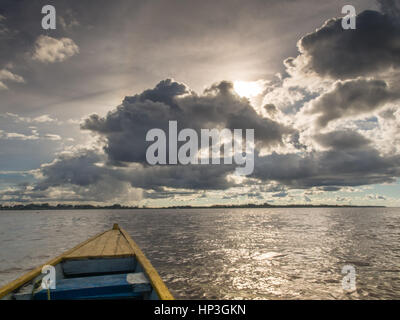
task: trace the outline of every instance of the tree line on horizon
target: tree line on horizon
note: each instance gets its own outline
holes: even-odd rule
[[[219,204],[208,206],[193,206],[189,205],[181,206],[156,207],[138,206],[125,206],[120,204],[106,205],[77,204],[63,204],[51,205],[48,203],[41,203],[37,204],[33,203],[28,203],[30,204],[0,205],[0,210],[73,210],[96,209],[202,209],[235,208],[301,208],[324,207],[386,207],[384,206],[368,206],[346,205],[337,205],[319,204],[315,205],[309,204],[300,204],[278,205],[272,205],[268,203],[258,204],[227,205],[219,205]]]

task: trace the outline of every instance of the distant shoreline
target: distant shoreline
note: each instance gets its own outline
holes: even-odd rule
[[[271,205],[267,203],[262,204],[226,205],[198,206],[180,206],[158,207],[148,207],[126,206],[116,204],[108,206],[82,205],[74,205],[60,204],[56,205],[42,204],[15,205],[11,206],[0,206],[0,210],[98,210],[102,209],[115,210],[123,210],[146,209],[220,209],[231,209],[240,208],[244,209],[249,208],[386,208],[386,206],[377,206],[379,205],[371,206],[345,205],[329,205],[325,204],[315,205],[304,205],[300,204],[286,205]]]

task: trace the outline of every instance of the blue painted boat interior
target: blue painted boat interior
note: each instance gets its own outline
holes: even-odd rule
[[[49,290],[40,288],[41,280],[44,275],[40,275],[24,286],[12,294],[11,299],[24,300],[46,300],[83,299],[146,299],[158,300],[158,296],[144,272],[142,267],[133,256],[128,257],[116,258],[101,258],[66,260],[55,266],[56,272],[56,289]]]

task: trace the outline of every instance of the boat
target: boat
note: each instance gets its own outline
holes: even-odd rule
[[[112,229],[96,235],[64,253],[6,285],[0,289],[0,299],[11,300],[87,300],[116,299],[153,300],[174,300],[172,295],[153,266],[127,232],[115,223]]]

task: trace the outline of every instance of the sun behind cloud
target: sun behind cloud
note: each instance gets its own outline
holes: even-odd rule
[[[242,97],[251,98],[257,96],[262,93],[265,87],[265,81],[263,80],[259,80],[257,81],[234,81],[234,89],[237,94]]]

